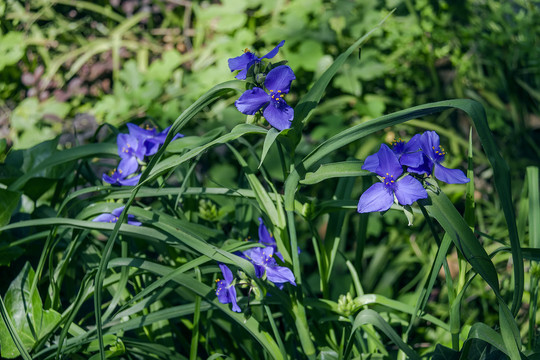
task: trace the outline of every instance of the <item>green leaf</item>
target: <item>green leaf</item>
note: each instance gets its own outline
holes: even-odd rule
[[[528,194],[529,202],[529,246],[532,248],[540,248],[540,203],[539,180],[539,171],[538,167],[534,167],[530,166],[532,167],[527,167],[527,177],[529,196]]]
[[[350,161],[331,163],[322,165],[314,172],[310,172],[306,173],[305,178],[299,182],[305,185],[312,185],[330,178],[343,177],[352,177],[372,175],[371,171],[361,170],[364,162],[359,160],[348,160]]]
[[[516,360],[520,359],[519,350],[521,342],[517,325],[500,292],[497,273],[495,267],[486,252],[472,232],[467,224],[444,193],[440,192],[437,194],[428,189],[428,199],[419,200],[419,204],[423,205],[431,216],[437,220],[452,239],[456,247],[467,261],[471,264],[472,268],[484,279],[493,290],[499,301],[499,319],[504,343],[511,359]]]
[[[46,170],[55,166],[78,160],[84,158],[91,157],[117,155],[117,145],[112,143],[103,143],[99,144],[92,144],[80,146],[65,150],[55,152],[41,161],[9,186],[10,190],[20,190],[28,180],[36,176],[42,171]]]
[[[3,56],[0,56],[0,72],[7,66],[15,64],[24,56],[26,45],[25,40],[25,34],[21,32],[10,31],[3,35],[0,33],[0,52]]]
[[[431,360],[458,360],[460,355],[459,352],[446,347],[439,344],[437,344],[433,353]]]
[[[11,283],[5,296],[5,307],[15,329],[20,338],[25,349],[30,350],[38,340],[48,335],[51,330],[55,328],[62,316],[52,309],[43,311],[41,299],[37,291],[31,294],[31,285],[34,280],[35,274],[29,263],[26,263],[20,273]],[[1,356],[7,358],[14,358],[20,355],[19,351],[15,345],[3,319],[0,323],[0,336]]]
[[[425,207],[430,216],[434,217],[441,225],[451,238],[457,248],[471,265],[476,272],[487,282],[499,297],[501,297],[496,269],[488,255],[472,232],[467,224],[444,193],[440,192],[437,194],[428,189],[428,198],[419,200],[419,204]]]
[[[260,162],[258,167],[259,169],[262,165],[264,160],[265,159],[268,152],[274,142],[279,135],[280,133],[277,129],[273,128],[272,128],[267,132],[263,146],[263,149],[261,155]]]
[[[9,223],[12,213],[15,209],[22,195],[21,193],[7,190],[0,188],[0,227],[5,225]]]
[[[197,147],[181,155],[175,155],[171,156],[152,167],[147,179],[141,180],[140,185],[147,183],[177,167],[181,164],[195,157],[201,153],[216,145],[226,143],[247,134],[266,134],[267,130],[259,126],[247,124],[241,124],[234,127],[231,132],[205,144]]]
[[[344,358],[347,359],[352,348],[352,340],[355,332],[360,326],[369,324],[374,326],[384,333],[385,335],[407,355],[408,359],[419,360],[421,359],[419,355],[412,350],[400,337],[384,319],[376,312],[370,309],[367,309],[360,312],[355,318],[349,339],[346,348]]]

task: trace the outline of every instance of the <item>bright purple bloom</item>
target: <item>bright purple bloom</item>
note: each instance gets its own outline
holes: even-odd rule
[[[397,156],[399,161],[402,166],[412,167],[416,167],[420,165],[423,161],[421,149],[420,144],[420,134],[416,134],[408,142],[404,142],[401,138],[392,142],[392,150]]]
[[[122,159],[118,165],[117,168],[113,169],[109,175],[105,174],[102,175],[102,180],[112,185],[131,186],[135,185],[139,182],[140,175],[129,177],[130,175],[135,173],[138,169],[137,152],[134,148],[138,148],[138,141],[126,134],[119,134],[117,139],[118,147],[118,152]]]
[[[401,138],[392,142],[392,150],[398,158],[399,162],[402,166],[417,167],[423,163],[423,157],[420,146],[420,134],[415,134],[408,142],[404,142]],[[364,162],[362,169],[375,172],[379,164],[377,153],[367,157]]]
[[[145,153],[145,149],[142,145],[142,142],[136,137],[126,134],[121,133],[117,137],[118,154],[122,158],[117,168],[120,169],[125,173],[127,169],[132,169],[138,166],[138,160],[144,160]]]
[[[282,65],[273,69],[267,74],[264,85],[268,92],[258,87],[245,91],[235,103],[238,110],[244,114],[249,115],[255,115],[259,110],[263,110],[263,115],[272,126],[280,131],[289,128],[294,115],[294,111],[283,99],[284,95],[289,92],[291,83],[295,78],[294,73],[290,67],[286,65]]]
[[[274,251],[275,256],[276,256],[282,261],[284,261],[283,255],[278,251],[277,244],[275,240],[268,230],[264,224],[263,219],[259,217],[260,226],[259,224],[258,232],[259,238],[259,242],[267,247],[272,247]]]
[[[234,285],[232,284],[234,279],[231,270],[227,266],[223,264],[218,264],[224,276],[224,280],[217,279],[217,287],[216,294],[218,298],[219,302],[223,304],[232,303],[232,310],[236,312],[241,312],[241,310],[237,303],[236,296],[236,291]]]
[[[286,267],[279,266],[273,257],[274,251],[274,247],[268,247],[264,248],[256,247],[244,252],[245,255],[249,257],[255,268],[257,277],[262,277],[266,273],[267,279],[281,288],[284,283],[288,282],[295,286],[296,286],[294,275],[290,269]]]
[[[143,156],[147,156],[154,155],[158,150],[160,146],[164,143],[170,129],[170,126],[161,132],[158,133],[156,129],[148,126],[145,129],[131,123],[128,123],[129,134],[134,137],[140,142],[141,150]],[[175,140],[184,136],[183,134],[176,134],[172,140]]]
[[[228,64],[231,72],[237,70],[242,70],[235,77],[240,80],[246,80],[247,72],[251,66],[257,63],[261,62],[261,60],[265,58],[269,59],[274,57],[278,52],[280,47],[282,47],[285,41],[283,40],[272,50],[261,58],[259,58],[248,49],[245,49],[243,54],[237,57],[228,59]]]
[[[382,211],[388,210],[394,202],[394,194],[400,205],[409,205],[420,199],[427,198],[427,192],[419,181],[409,175],[407,175],[398,180],[403,173],[403,169],[395,153],[386,145],[382,144],[378,152],[376,153],[378,166],[374,171],[371,168],[372,161],[368,162],[369,169],[366,169],[364,164],[361,169],[372,171],[381,177],[381,182],[374,184],[361,195],[357,209],[359,213]]]
[[[467,183],[470,181],[460,169],[450,169],[443,166],[440,163],[444,161],[446,152],[440,144],[440,140],[438,134],[434,131],[426,131],[421,135],[420,144],[423,154],[423,164],[418,167],[412,167],[408,169],[411,172],[421,174],[427,174],[429,175],[433,173],[434,177],[444,182],[453,184],[458,183]]]
[[[120,215],[124,209],[125,205],[120,207],[114,210],[110,214],[108,213],[102,214],[93,219],[92,221],[97,222],[112,223],[116,223],[118,220]],[[139,226],[143,223],[136,221],[134,216],[130,214],[128,214],[127,224],[133,225],[135,226]]]
[[[141,176],[140,174],[132,177],[125,178],[131,174],[126,173],[120,168],[116,168],[111,171],[110,175],[102,174],[102,180],[112,185],[123,186],[136,186]]]

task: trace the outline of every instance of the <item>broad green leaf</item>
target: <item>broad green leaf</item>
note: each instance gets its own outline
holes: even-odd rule
[[[506,349],[503,344],[504,344],[503,340],[501,335],[487,325],[483,323],[474,323],[471,328],[468,335],[467,342],[471,339],[478,339],[490,344],[507,355],[509,354]],[[466,350],[466,344],[464,344],[464,350]]]
[[[5,296],[5,306],[13,324],[26,350],[31,350],[35,343],[45,336],[49,335],[49,332],[56,327],[62,316],[52,309],[47,310],[43,310],[41,299],[37,291],[31,294],[30,288],[35,276],[34,271],[28,262],[26,263],[20,273],[11,283]],[[14,343],[3,320],[0,323],[0,334],[1,356],[7,358],[14,358],[20,355],[19,351]]]
[[[92,144],[80,146],[65,150],[52,153],[49,157],[40,161],[37,165],[20,177],[7,188],[15,191],[21,189],[28,180],[35,176],[40,172],[58,165],[78,160],[83,158],[105,156],[117,155],[117,145],[110,143],[103,143],[99,144]]]
[[[12,213],[15,209],[20,199],[22,194],[18,192],[11,191],[4,189],[0,188],[0,227],[5,225],[9,223]]]
[[[458,360],[459,358],[459,352],[446,347],[439,344],[437,344],[433,353],[431,360]]]

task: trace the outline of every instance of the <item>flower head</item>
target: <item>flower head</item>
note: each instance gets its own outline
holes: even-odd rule
[[[291,82],[296,78],[291,68],[285,65],[281,65],[271,70],[266,77],[264,84],[266,91],[258,87],[245,91],[235,103],[238,110],[243,113],[249,115],[255,115],[259,110],[263,110],[263,115],[268,122],[279,131],[289,128],[294,115],[294,111],[283,99],[284,95],[288,93],[290,89]]]
[[[245,49],[243,54],[239,56],[228,60],[228,64],[231,71],[241,70],[236,76],[237,79],[242,80],[246,80],[247,73],[250,67],[255,64],[261,62],[261,60],[265,58],[269,59],[274,57],[278,52],[280,47],[282,47],[285,41],[283,40],[272,50],[268,53],[260,58],[259,58],[253,53],[249,49]]]
[[[216,295],[218,298],[219,302],[223,304],[232,303],[232,310],[236,312],[241,312],[241,310],[237,303],[236,296],[236,291],[233,282],[234,279],[231,270],[227,266],[223,264],[218,264],[221,270],[225,280],[216,279],[217,285]]]
[[[284,261],[283,255],[279,252],[277,248],[277,244],[274,238],[269,232],[264,223],[262,218],[259,218],[260,226],[259,224],[258,232],[259,238],[259,242],[267,247],[272,247],[274,250],[274,254],[282,261]]]
[[[254,265],[257,277],[262,277],[266,274],[267,279],[281,288],[284,283],[288,282],[295,286],[296,286],[294,275],[290,269],[286,267],[279,266],[273,257],[274,253],[274,247],[268,247],[262,248],[258,247],[250,249],[244,253]]]
[[[417,167],[409,167],[409,172],[421,174],[433,174],[438,179],[447,183],[466,183],[470,181],[460,169],[450,169],[443,166],[439,163],[444,162],[446,153],[444,148],[440,144],[440,140],[438,134],[434,131],[425,131],[420,138],[420,145],[423,155],[423,163]]]
[[[407,143],[400,138],[396,140],[392,141],[392,150],[397,157],[400,165],[404,166],[419,167],[423,162],[423,157],[420,146],[420,135],[416,133]],[[367,156],[361,169],[367,170],[375,173],[378,166],[379,166],[378,153]]]
[[[109,175],[104,173],[102,176],[102,180],[108,183],[113,185],[128,186],[133,186],[137,184],[140,178],[140,174],[135,176],[129,177],[131,175],[135,173],[138,169],[138,163],[136,157],[128,157],[121,160],[117,167],[111,171]]]
[[[127,178],[130,175],[127,171],[123,171],[119,164],[118,168],[113,169],[108,176],[106,173],[102,174],[102,180],[112,185],[123,186],[133,186],[137,184],[141,176],[141,174]]]
[[[400,205],[409,205],[418,199],[427,198],[427,192],[419,181],[408,175],[399,178],[403,173],[402,167],[395,153],[387,146],[387,145],[382,144],[378,152],[371,156],[376,156],[376,160],[373,158],[368,162],[367,169],[365,162],[362,169],[374,172],[381,177],[381,182],[374,184],[361,195],[358,205],[358,212],[362,213],[388,210],[394,202],[394,194]],[[374,170],[372,166],[375,161],[377,162],[377,166]]]
[[[142,128],[132,123],[128,123],[129,135],[137,139],[141,144],[141,151],[143,156],[147,156],[154,155],[158,150],[160,146],[164,143],[168,133],[170,129],[170,126],[161,132],[157,133],[157,129],[146,125],[146,128]],[[183,134],[176,134],[173,140],[175,140],[184,136]]]
[[[92,221],[97,222],[112,223],[116,223],[118,220],[120,215],[124,209],[124,206],[120,206],[122,207],[117,208],[110,213],[108,213],[102,214],[93,219]],[[133,225],[135,226],[139,226],[143,223],[136,221],[134,216],[130,214],[128,214],[127,224]]]

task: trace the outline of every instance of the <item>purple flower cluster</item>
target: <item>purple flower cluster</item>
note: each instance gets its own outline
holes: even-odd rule
[[[110,184],[121,186],[133,186],[137,184],[140,178],[141,174],[135,174],[139,168],[139,163],[144,161],[145,156],[150,156],[155,154],[164,142],[169,131],[170,126],[163,131],[158,133],[156,129],[148,126],[144,129],[130,123],[127,124],[129,130],[129,134],[120,133],[117,138],[118,153],[121,159],[117,167],[108,174],[102,174],[102,180]],[[173,140],[184,136],[181,134],[177,134]]]
[[[427,176],[433,175],[437,179],[447,183],[466,183],[470,181],[461,170],[447,168],[441,165],[445,158],[446,152],[440,144],[438,134],[434,131],[427,131],[422,134],[416,134],[407,142],[396,140],[392,143],[392,149],[383,143],[378,152],[366,158],[362,168],[378,175],[381,182],[374,184],[361,195],[358,205],[358,212],[363,213],[370,212],[385,211],[389,209],[395,201],[402,205],[410,205],[417,200],[427,198],[427,193],[421,181]]]
[[[292,81],[296,79],[293,71],[288,65],[280,65],[273,68],[271,65],[264,67],[260,65],[263,59],[271,59],[277,54],[284,41],[281,41],[273,50],[260,58],[247,49],[239,56],[228,60],[230,71],[241,70],[236,76],[237,79],[244,80],[248,79],[248,89],[240,97],[234,104],[240,112],[247,115],[253,115],[260,113],[275,128],[281,131],[290,128],[294,115],[294,110],[285,102],[284,97],[289,91]],[[247,74],[252,67],[254,67],[254,76],[247,78]]]
[[[254,266],[257,278],[265,278],[272,282],[281,290],[286,282],[296,286],[294,275],[290,269],[279,265],[274,257],[278,257],[283,262],[283,257],[277,250],[276,240],[271,236],[262,219],[259,217],[259,244],[265,245],[265,247],[255,247],[237,254],[251,262]],[[224,304],[232,303],[232,310],[236,312],[241,311],[237,303],[236,296],[235,281],[231,271],[225,264],[219,264],[221,270],[223,274],[224,280],[217,280],[217,287],[216,294],[220,302]]]

